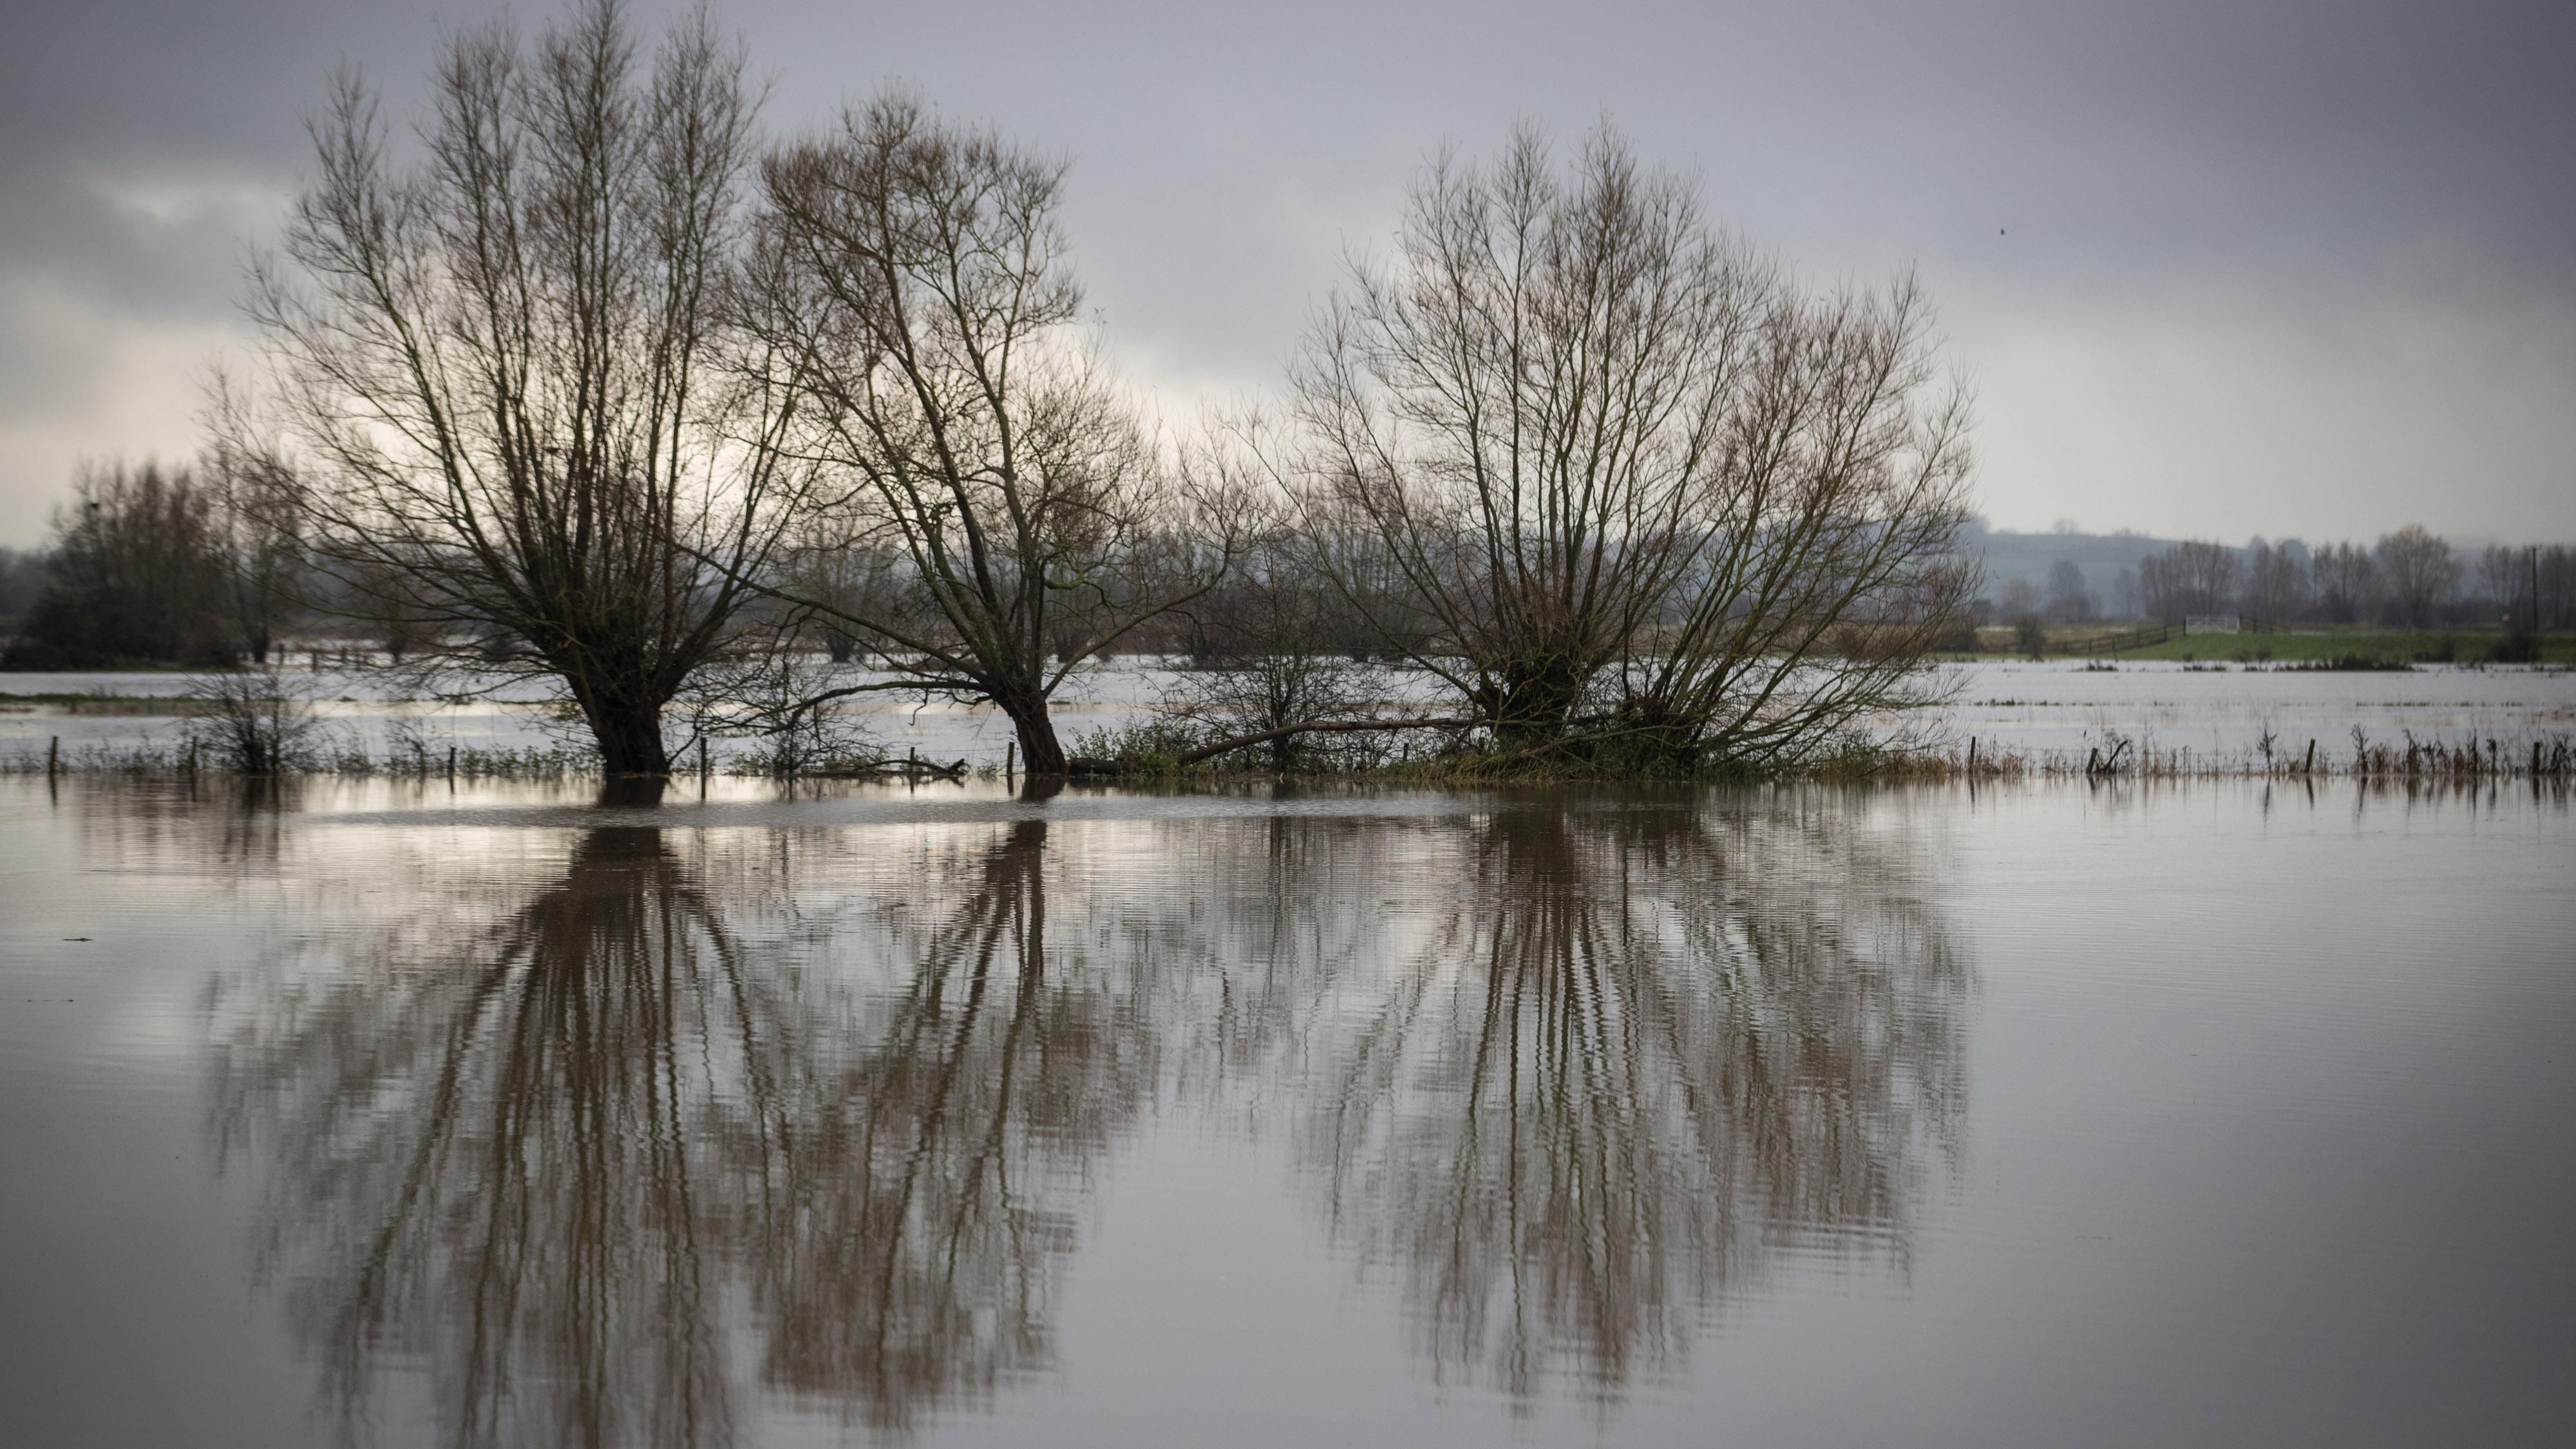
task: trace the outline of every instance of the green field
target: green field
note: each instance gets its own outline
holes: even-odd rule
[[[2215,662],[2324,662],[2357,657],[2389,662],[2478,662],[2492,659],[2507,636],[2499,629],[2396,630],[2370,627],[2321,627],[2290,632],[2185,635],[2178,630],[2162,642],[2114,651],[2103,646],[2113,634],[2099,625],[2050,626],[2047,647],[2048,657]],[[2541,635],[2541,663],[2576,666],[2576,630],[2554,630]],[[1980,651],[1951,657],[2020,658],[2011,629],[1990,627],[1980,631]]]

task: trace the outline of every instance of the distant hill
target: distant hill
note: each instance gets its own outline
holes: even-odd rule
[[[1985,596],[1993,600],[2016,578],[2044,592],[2051,567],[2060,560],[2073,561],[2084,573],[2087,586],[2107,608],[2113,601],[2115,582],[2123,569],[2134,570],[2141,559],[2173,546],[2177,542],[2136,533],[2091,534],[2076,532],[2024,533],[1990,529],[1976,519],[1963,540],[1962,552],[1983,556],[1986,566]]]

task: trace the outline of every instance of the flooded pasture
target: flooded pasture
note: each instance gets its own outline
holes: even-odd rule
[[[1323,787],[1014,797],[997,785],[783,790],[721,779],[649,800],[571,788],[324,779],[266,787],[74,775],[0,780],[0,1413],[24,1444],[2030,1444],[2555,1444],[2575,1411],[2576,829],[2563,786],[2419,790],[2341,780],[1449,794]]]
[[[1951,749],[1977,738],[1985,748],[2082,760],[2088,747],[2116,734],[2159,754],[2242,766],[2268,731],[2287,752],[2315,739],[2323,757],[2351,752],[2354,729],[2375,740],[2496,738],[2512,744],[2576,733],[2576,670],[2556,666],[2428,665],[2384,671],[2331,671],[2267,664],[2132,662],[2110,667],[2071,661],[1989,661],[1942,666],[1943,706],[1904,717],[1902,726]],[[295,664],[281,676],[292,696],[311,700],[325,742],[384,758],[437,757],[449,748],[514,750],[579,742],[579,730],[531,683],[487,681],[487,693],[443,700],[392,686],[381,672]],[[189,726],[185,696],[204,693],[207,683],[182,673],[0,674],[0,763],[40,761],[52,741],[68,752],[175,748]],[[992,708],[902,695],[862,695],[833,706],[848,733],[889,753],[999,768],[1012,733],[1008,720]],[[1153,721],[1179,675],[1165,660],[1133,655],[1073,676],[1056,702],[1057,725],[1069,748],[1082,754],[1091,736]],[[1421,676],[1374,668],[1361,675],[1362,693],[1390,712],[1441,712],[1437,694]],[[887,677],[852,670],[835,680],[883,683]],[[718,758],[741,744],[721,741]]]

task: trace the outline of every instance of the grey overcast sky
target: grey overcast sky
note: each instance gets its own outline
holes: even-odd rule
[[[2463,538],[2576,538],[2576,4],[2568,0],[2128,0],[1811,0],[1795,4],[1508,5],[1386,0],[1220,5],[765,0],[717,7],[776,85],[765,118],[775,132],[803,129],[891,79],[911,83],[954,115],[989,119],[1075,159],[1068,224],[1114,353],[1128,373],[1178,403],[1267,389],[1344,250],[1387,234],[1410,173],[1444,140],[1488,152],[1522,116],[1573,137],[1606,113],[1655,161],[1698,173],[1713,213],[1821,281],[1875,278],[1910,262],[1931,285],[1956,359],[1978,389],[1982,506],[2000,527],[2134,527],[2165,535],[2363,537],[2415,520]],[[442,31],[503,10],[480,0],[425,6],[362,0],[88,0],[9,6],[0,58],[0,544],[36,542],[79,457],[186,453],[203,376],[251,342],[235,308],[247,251],[269,240],[304,168],[302,118],[341,59],[359,63],[407,115]],[[533,28],[558,7],[524,0],[509,11]],[[648,25],[675,7],[638,3]]]

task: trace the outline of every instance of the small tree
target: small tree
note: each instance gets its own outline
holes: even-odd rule
[[[1224,738],[1270,735],[1261,745],[1271,768],[1284,772],[1314,762],[1316,752],[1295,732],[1299,727],[1349,717],[1362,706],[1362,671],[1352,658],[1356,621],[1340,591],[1311,565],[1306,549],[1285,535],[1265,539],[1219,587],[1192,604],[1182,634],[1191,667],[1179,675],[1167,706],[1178,716],[1204,724]]]
[[[1072,671],[1135,628],[1205,590],[1238,551],[1244,521],[1172,464],[1106,374],[1079,327],[1081,297],[1055,217],[1066,166],[994,133],[942,121],[917,100],[896,93],[848,111],[834,132],[774,153],[763,167],[765,214],[760,316],[775,357],[819,402],[803,441],[832,480],[803,516],[814,553],[854,552],[895,565],[882,587],[840,594],[783,581],[771,594],[861,641],[897,679],[844,687],[911,689],[996,705],[1013,723],[1028,771],[1044,777],[1066,770],[1048,701]]]
[[[207,713],[193,723],[187,734],[192,753],[202,750],[216,767],[247,775],[276,775],[308,764],[322,726],[309,699],[291,687],[274,666],[265,666],[204,676],[193,682],[192,692],[207,701]]]
[[[529,47],[502,25],[457,34],[439,58],[418,164],[399,164],[372,91],[344,75],[313,127],[318,177],[295,205],[281,266],[259,268],[253,310],[277,362],[278,454],[302,465],[306,544],[345,607],[424,625],[434,644],[467,647],[555,682],[579,712],[611,773],[667,773],[662,711],[693,673],[727,645],[776,544],[799,473],[778,445],[794,404],[793,375],[768,366],[733,310],[744,235],[738,185],[754,153],[753,104],[739,57],[702,14],[672,30],[647,65],[615,0],[597,0]]]
[[[2380,539],[2372,552],[2399,617],[2411,627],[2422,628],[2432,623],[2437,607],[2447,598],[2460,579],[2461,567],[2449,544],[2420,525],[2410,525]]]

